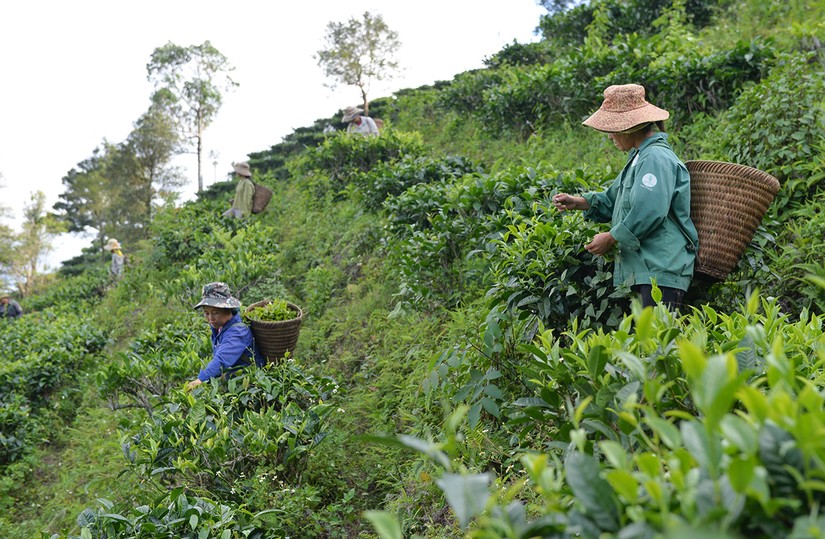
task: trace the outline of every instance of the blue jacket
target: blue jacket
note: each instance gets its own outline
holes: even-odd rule
[[[264,364],[263,357],[257,352],[251,330],[241,319],[240,314],[236,314],[219,330],[212,328],[211,340],[213,349],[213,358],[205,368],[199,372],[198,378],[203,382],[220,375],[250,364],[250,358],[254,358],[256,365],[260,367]]]
[[[650,284],[650,279],[655,277],[658,285],[687,290],[693,274],[698,238],[695,227],[690,217],[690,177],[685,165],[676,157],[668,143],[666,133],[656,133],[640,144],[639,148],[630,150],[626,165],[607,190],[599,193],[587,193],[583,195],[591,207],[584,213],[587,218],[595,221],[612,223],[610,233],[618,242],[613,284]]]

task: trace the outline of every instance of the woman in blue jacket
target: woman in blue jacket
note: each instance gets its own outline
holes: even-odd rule
[[[220,281],[203,286],[201,301],[194,308],[200,308],[211,328],[211,339],[213,351],[212,360],[199,372],[198,377],[187,384],[186,388],[190,390],[206,381],[255,362],[259,366],[263,365],[263,359],[256,351],[251,329],[240,319],[240,301],[232,296],[228,286]]]
[[[583,124],[606,133],[617,147],[628,154],[625,166],[606,191],[586,193],[576,197],[565,193],[554,194],[553,203],[559,211],[574,209],[584,210],[586,219],[611,223],[611,230],[597,234],[585,248],[594,255],[603,255],[617,246],[613,285],[629,283],[632,289],[639,294],[644,307],[654,305],[651,294],[653,278],[662,292],[662,302],[672,308],[680,307],[692,278],[699,237],[690,216],[690,176],[685,166],[676,156],[668,143],[663,124],[670,113],[647,102],[644,87],[634,84],[609,86],[604,92],[604,102]]]

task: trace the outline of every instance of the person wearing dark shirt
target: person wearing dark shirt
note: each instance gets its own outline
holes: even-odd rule
[[[10,298],[9,294],[5,293],[0,293],[0,318],[11,319],[19,317],[24,312],[18,302]]]

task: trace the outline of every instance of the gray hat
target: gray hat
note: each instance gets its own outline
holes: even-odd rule
[[[228,285],[222,282],[214,282],[203,286],[202,293],[202,300],[193,308],[196,309],[205,306],[210,306],[219,308],[230,309],[240,308],[240,301],[232,296]]]
[[[363,113],[363,109],[355,107],[349,106],[344,110],[344,114],[341,121],[345,123],[351,122],[355,117]]]
[[[233,163],[233,167],[236,173],[242,176],[248,177],[252,176],[248,162],[242,162],[238,163]]]

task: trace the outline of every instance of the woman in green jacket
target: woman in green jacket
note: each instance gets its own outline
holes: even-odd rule
[[[651,294],[653,278],[662,293],[662,302],[672,308],[679,308],[692,278],[698,237],[690,215],[690,179],[688,171],[669,146],[663,125],[670,113],[647,102],[644,87],[634,84],[609,86],[604,92],[604,102],[583,124],[606,133],[620,150],[628,153],[628,159],[623,169],[606,191],[586,193],[579,197],[564,193],[554,194],[553,203],[559,211],[575,209],[584,210],[586,218],[600,222],[611,222],[611,230],[596,235],[585,248],[594,255],[604,255],[616,246],[614,285],[630,284],[632,290],[640,294],[643,306],[654,305]]]

